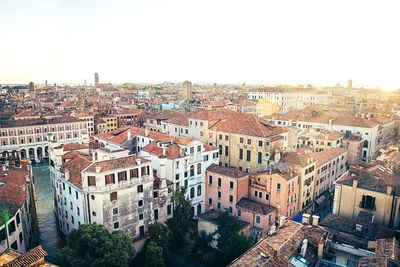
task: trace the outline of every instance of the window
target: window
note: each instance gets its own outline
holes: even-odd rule
[[[115,175],[113,174],[107,174],[109,175],[105,175],[105,183],[106,185],[110,184],[115,183]]]
[[[212,205],[212,198],[208,198],[208,205]]]
[[[279,183],[277,183],[277,190],[280,190],[281,188],[281,184]]]
[[[143,205],[143,200],[139,200],[138,203],[138,207],[142,207]]]
[[[219,154],[222,155],[223,151],[223,146],[221,145],[219,145]]]
[[[247,145],[251,145],[251,139],[247,139]]]
[[[237,216],[240,217],[241,217],[241,210],[239,208],[237,211]]]
[[[139,232],[140,236],[144,236],[145,232],[144,229],[145,231],[144,225],[143,225],[139,227]]]
[[[76,192],[75,190],[76,198],[77,199],[79,199],[78,194],[77,190]]]
[[[246,161],[250,162],[251,160],[251,152],[252,151],[248,150],[246,152]]]
[[[233,189],[234,187],[234,182],[232,181],[230,181],[230,189]]]
[[[175,173],[175,180],[179,180],[180,178],[180,176],[178,172],[176,175]]]
[[[269,194],[267,192],[266,196],[266,200],[269,200]]]
[[[240,144],[243,144],[244,143],[244,139],[242,138],[239,139]]]
[[[171,215],[172,213],[172,206],[170,203],[167,207],[167,215]]]
[[[141,168],[141,175],[148,175],[149,173],[149,166],[145,166]]]
[[[243,160],[243,149],[239,149],[239,160]]]
[[[190,168],[190,175],[192,178],[195,174],[194,165],[191,165]]]
[[[227,135],[225,135],[225,141],[229,141],[229,136]]]
[[[262,153],[260,152],[258,152],[258,159],[257,160],[258,164],[261,164],[262,162]]]
[[[69,188],[69,194],[72,194],[72,191],[70,185]]]
[[[138,218],[139,216],[139,220],[143,220],[144,216],[142,212],[141,214],[139,214]]]
[[[217,208],[220,209],[221,209],[221,203],[219,201],[217,204]]]
[[[117,192],[114,192],[110,193],[110,201],[113,202],[111,201],[116,201],[117,199]]]
[[[232,213],[232,207],[229,207],[228,210],[229,213]]]
[[[119,222],[117,221],[118,222],[114,222],[113,227],[114,231],[116,229],[119,229]]]
[[[375,202],[375,197],[374,197],[367,195],[363,195],[360,203],[360,207],[365,209],[374,210],[375,210],[376,207]]]
[[[261,198],[262,198],[262,192],[259,192],[258,197]]]
[[[154,191],[153,194],[153,198],[157,198],[158,196],[158,191]]]
[[[197,196],[201,196],[202,192],[202,188],[201,185],[198,185],[197,188]]]
[[[229,202],[231,202],[232,204],[233,200],[233,195],[229,195]]]
[[[257,215],[256,218],[256,223],[259,224],[260,224],[260,216]]]
[[[195,194],[195,190],[194,187],[191,187],[190,190],[190,198],[193,199]]]
[[[218,187],[221,187],[222,182],[221,178],[218,178]]]
[[[137,168],[135,169],[131,169],[130,172],[130,179],[134,178],[138,178],[138,169]]]
[[[158,220],[158,209],[155,209],[154,212],[154,219],[157,220]]]
[[[143,193],[143,185],[138,185],[137,188],[137,192],[139,193]]]
[[[19,225],[21,221],[20,220],[20,215],[21,214],[17,213],[16,217],[17,227]]]
[[[197,152],[201,152],[201,145],[198,145],[197,148]]]
[[[229,154],[229,147],[227,146],[225,146],[225,156],[228,156]]]
[[[11,234],[15,232],[16,230],[15,222],[14,220],[12,221],[8,224],[8,230],[9,234]]]
[[[78,206],[77,208],[77,214],[79,217],[80,214],[80,210]]]
[[[218,191],[217,194],[217,196],[220,200],[221,196],[221,191]]]
[[[219,140],[222,140],[222,134],[219,134]]]
[[[208,179],[209,184],[212,184],[213,176],[209,175],[209,181]]]
[[[127,180],[127,172],[125,171],[121,172],[119,172],[118,175],[118,182],[125,181]]]
[[[263,143],[262,140],[259,140],[258,142],[258,146],[261,147],[262,147]]]
[[[198,175],[202,173],[202,168],[201,163],[198,163],[197,166],[197,173]]]

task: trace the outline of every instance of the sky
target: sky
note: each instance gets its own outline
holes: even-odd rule
[[[43,83],[47,80],[51,83],[83,83],[85,78],[89,84],[94,82],[94,72],[98,72],[102,83],[183,81],[229,83],[296,84],[333,85],[339,82],[345,86],[348,79],[352,79],[355,86],[379,86],[384,89],[400,88],[399,64],[400,60],[400,30],[399,1],[339,0],[278,0],[244,0],[240,1],[230,0],[114,0],[0,0],[0,83]]]

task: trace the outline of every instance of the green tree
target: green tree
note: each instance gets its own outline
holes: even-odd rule
[[[145,266],[148,267],[165,267],[165,264],[163,256],[163,248],[159,246],[155,242],[151,241],[146,248],[145,261]]]
[[[164,248],[164,247],[168,246],[168,236],[169,232],[168,228],[165,224],[157,222],[152,223],[154,224],[149,225],[148,229],[149,239],[150,243],[151,241],[155,243],[159,246]]]
[[[241,228],[241,223],[236,216],[233,216],[227,211],[221,213],[218,217],[216,221],[217,225],[217,229],[215,233],[218,238],[218,244],[217,246],[220,252],[220,257],[218,257],[218,265],[224,266],[239,256],[251,247],[254,243],[253,238],[247,236],[239,232]]]
[[[59,259],[63,266],[71,267],[80,266],[98,267],[101,266],[128,266],[130,259],[134,254],[134,250],[132,246],[132,241],[129,235],[122,231],[115,231],[111,233],[102,225],[96,224],[91,224],[89,225],[82,225],[77,229],[73,230],[68,236],[67,245],[63,248]]]
[[[191,208],[191,202],[188,197],[185,197],[185,191],[183,187],[179,187],[174,193],[172,198],[174,207],[173,212],[173,217],[167,221],[167,225],[171,232],[170,235],[170,243],[172,247],[177,248],[184,246],[184,240],[185,236],[191,228],[191,219],[192,215]]]

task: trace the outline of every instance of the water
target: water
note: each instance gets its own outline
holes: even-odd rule
[[[39,233],[40,244],[50,254],[45,258],[48,262],[56,264],[57,262],[57,256],[59,252],[64,244],[64,240],[61,234],[58,230],[57,220],[53,210],[52,194],[50,180],[50,170],[47,162],[42,163],[32,163],[35,185],[36,209],[37,209]]]

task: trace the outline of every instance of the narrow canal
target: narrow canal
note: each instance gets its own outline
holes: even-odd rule
[[[40,243],[49,254],[46,260],[51,263],[57,264],[57,256],[64,243],[61,233],[58,231],[57,220],[53,211],[52,196],[50,181],[50,173],[48,163],[47,161],[42,163],[32,163],[34,179],[35,179],[36,206],[37,210],[38,218],[39,235]]]

